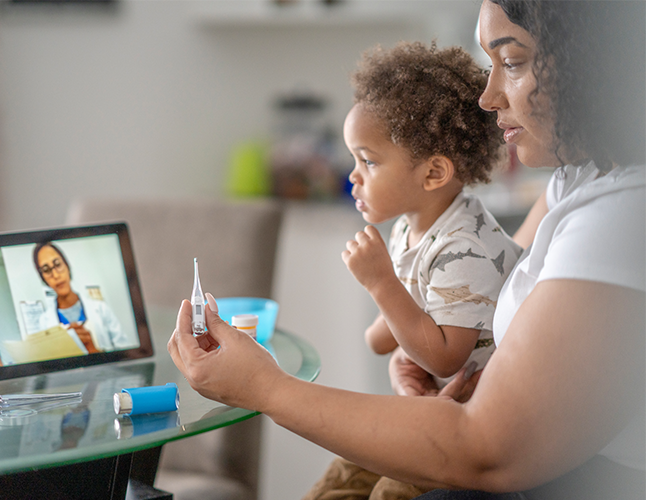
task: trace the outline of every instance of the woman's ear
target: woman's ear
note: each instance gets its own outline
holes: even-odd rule
[[[454,177],[455,170],[453,162],[447,157],[440,155],[435,155],[424,162],[426,175],[424,179],[424,189],[427,191],[431,191],[444,186],[450,182]]]

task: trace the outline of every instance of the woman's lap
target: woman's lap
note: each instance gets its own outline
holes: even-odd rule
[[[525,497],[518,493],[508,493],[498,494],[479,491],[459,490],[433,490],[413,500],[525,500]]]
[[[624,500],[644,500],[644,494],[646,486],[645,473],[615,463],[601,456],[597,456],[573,471],[546,484],[528,491],[512,493],[491,493],[476,491],[450,490],[432,490],[414,500],[608,500],[614,498]]]

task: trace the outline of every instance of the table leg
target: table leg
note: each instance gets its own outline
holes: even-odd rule
[[[131,467],[133,460],[133,453],[115,456],[114,459],[114,465],[112,477],[110,482],[111,486],[110,490],[110,500],[124,500],[126,496],[130,474]]]
[[[162,446],[143,450],[133,453],[126,500],[172,500],[173,494],[160,490],[154,488],[154,483],[162,449]]]
[[[172,495],[152,488],[152,484],[148,485],[138,481],[129,489],[129,482],[134,453],[122,455],[86,462],[32,471],[22,472],[0,476],[0,499],[9,500],[125,500],[126,496],[133,499],[172,499]]]
[[[130,454],[123,458],[119,457],[113,457],[74,464],[31,471],[22,472],[0,476],[0,495],[4,499],[65,500],[114,500],[118,498],[125,499],[129,471],[132,458]],[[124,481],[120,476],[125,473],[125,488]]]
[[[134,452],[133,455],[132,464],[130,472],[130,479],[138,481],[149,486],[153,486],[155,480],[156,474],[160,459],[162,448],[160,445],[159,447],[151,448]]]

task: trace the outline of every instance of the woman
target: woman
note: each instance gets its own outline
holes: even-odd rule
[[[517,237],[529,246],[501,292],[493,328],[498,348],[481,374],[476,389],[459,378],[438,398],[363,395],[305,383],[283,373],[267,353],[207,310],[209,336],[193,339],[190,326],[190,303],[184,302],[167,349],[193,388],[205,396],[228,404],[263,412],[280,425],[376,473],[435,489],[422,498],[565,498],[644,499],[644,195],[644,5],[640,2],[563,2],[483,0],[480,15],[480,41],[493,62],[488,85],[480,100],[481,107],[496,113],[506,141],[515,144],[521,161],[530,167],[559,166],[545,196],[537,202]],[[425,374],[399,352],[391,360],[391,377],[398,393],[425,394]],[[506,494],[492,496],[475,490]],[[448,492],[441,488],[475,491]]]
[[[85,293],[82,297],[72,289],[71,280],[71,270],[67,260],[61,250],[51,242],[39,243],[34,249],[33,254],[34,264],[43,282],[55,292],[55,296],[51,296],[51,304],[47,304],[49,309],[54,310],[59,323],[65,326],[70,334],[84,351],[90,354],[127,347],[129,343],[122,330],[119,320],[105,302],[101,300],[95,300]]]

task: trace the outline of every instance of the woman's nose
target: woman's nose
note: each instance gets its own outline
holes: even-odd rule
[[[486,111],[495,111],[506,108],[508,104],[506,97],[502,88],[498,83],[495,75],[491,73],[484,91],[480,97],[478,102],[480,107]]]

